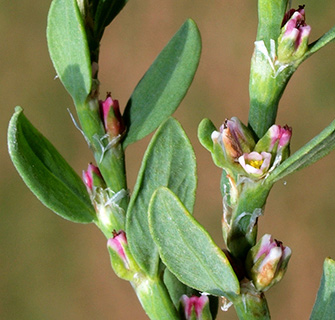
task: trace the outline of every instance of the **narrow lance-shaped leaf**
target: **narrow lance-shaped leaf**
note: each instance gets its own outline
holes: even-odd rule
[[[308,166],[325,156],[335,149],[335,120],[318,135],[297,151],[287,159],[279,166],[272,172],[266,180],[269,183],[273,183],[284,177],[289,174]]]
[[[324,263],[323,269],[323,273],[320,286],[310,319],[311,320],[334,320],[335,300],[335,261],[329,258],[327,258]]]
[[[168,117],[174,112],[184,97],[192,81],[199,62],[201,47],[201,41],[199,32],[195,23],[189,19],[183,25],[162,51],[138,84],[126,106],[124,117],[128,131],[127,135],[124,141],[124,147],[141,139],[153,131]]]
[[[133,194],[128,207],[126,228],[127,238],[132,252],[135,259],[142,269],[151,276],[155,276],[158,270],[159,258],[158,250],[151,237],[148,224],[148,208],[151,197],[154,191],[161,186],[166,186],[172,189],[184,202],[188,210],[192,212],[195,199],[196,180],[196,167],[195,156],[191,145],[186,135],[177,121],[172,118],[170,118],[160,127],[152,139],[144,156]]]
[[[151,200],[149,208],[149,225],[153,238],[159,249],[161,259],[170,270],[180,281],[198,290],[219,296],[224,296],[232,300],[234,300],[240,289],[238,280],[227,258],[220,248],[215,244],[210,236],[204,228],[193,218],[174,193],[167,188],[161,187],[154,194]]]
[[[9,125],[8,134],[8,146],[10,156],[17,170],[26,184],[42,203],[50,209],[64,218],[74,222],[88,223],[94,220],[95,212],[90,200],[86,189],[81,179],[46,138],[39,132],[32,125],[23,114],[23,110],[17,107]]]
[[[76,105],[80,105],[84,103],[91,90],[92,80],[90,55],[85,30],[80,12],[78,8],[76,0],[53,0],[50,8],[48,17],[47,34],[48,46],[50,55],[58,76],[66,89],[72,97]]]

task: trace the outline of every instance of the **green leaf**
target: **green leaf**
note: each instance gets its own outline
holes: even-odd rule
[[[305,59],[313,54],[329,43],[335,39],[335,26],[331,29],[325,34],[320,38],[311,44],[310,43],[309,48],[305,55],[304,59]]]
[[[311,314],[310,320],[334,320],[335,300],[335,261],[329,258],[326,258],[324,264],[323,269],[323,273],[319,290],[317,296],[316,301]]]
[[[166,268],[164,271],[164,283],[174,304],[174,306],[178,309],[180,303],[180,299],[184,294],[188,296],[197,295],[198,295],[198,291],[194,289],[189,287],[183,283],[178,280],[175,276],[170,270]]]
[[[196,167],[195,156],[191,145],[186,135],[177,121],[170,117],[159,129],[152,139],[144,156],[132,197],[128,206],[126,229],[127,237],[131,250],[136,261],[143,270],[151,276],[155,276],[158,270],[159,258],[158,251],[150,235],[148,223],[148,208],[151,197],[154,191],[161,186],[166,186],[172,189],[184,202],[189,211],[192,212],[195,200],[196,180]]]
[[[335,149],[335,120],[318,135],[297,151],[287,159],[273,171],[265,181],[268,183],[273,183],[284,177],[289,174],[308,166],[312,164],[325,156]]]
[[[76,0],[53,0],[49,11],[47,29],[47,37],[49,52],[58,76],[66,89],[72,97],[76,105],[80,105],[84,103],[91,90],[92,82],[92,76],[90,56],[85,30],[80,12],[78,8]]]
[[[174,112],[184,97],[192,81],[199,62],[201,47],[201,39],[196,25],[190,18],[182,26],[159,55],[136,87],[125,109],[124,117],[128,130],[127,135],[124,141],[124,147],[141,139],[153,131],[168,117]]]
[[[239,291],[239,282],[227,258],[220,248],[215,244],[210,236],[207,232],[191,215],[173,192],[165,187],[160,187],[154,194],[150,202],[149,211],[149,225],[153,238],[159,249],[159,252],[162,260],[174,275],[183,283],[198,290],[219,296],[224,296],[233,301]]]
[[[129,0],[100,0],[94,13],[95,14],[94,19],[94,29],[95,37],[100,40],[103,34],[105,27],[107,27],[118,14],[126,4]]]
[[[17,170],[28,187],[44,205],[64,218],[74,222],[88,223],[94,220],[95,212],[88,195],[86,188],[81,179],[52,145],[28,120],[24,115],[22,108],[17,107],[9,125],[8,134],[8,146],[10,156]]]

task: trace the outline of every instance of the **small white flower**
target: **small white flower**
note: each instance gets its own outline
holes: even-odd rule
[[[245,171],[250,175],[259,178],[265,176],[269,169],[271,161],[271,154],[266,152],[263,152],[259,153],[254,151],[250,153],[245,153],[241,156],[238,159],[238,161]]]

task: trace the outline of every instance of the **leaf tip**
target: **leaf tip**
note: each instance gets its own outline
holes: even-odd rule
[[[17,114],[15,113],[19,113],[23,112],[23,108],[21,106],[16,106],[14,109],[14,113]]]

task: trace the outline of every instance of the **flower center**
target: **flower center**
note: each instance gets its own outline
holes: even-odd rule
[[[257,169],[260,169],[262,164],[263,164],[263,161],[265,160],[250,160],[249,163],[251,166]]]

